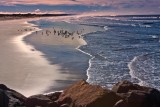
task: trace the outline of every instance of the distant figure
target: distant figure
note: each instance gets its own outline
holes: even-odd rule
[[[54,36],[56,34],[56,30],[54,28]]]
[[[58,35],[59,37],[60,33],[58,30]]]
[[[48,30],[46,30],[46,35],[48,35]]]
[[[31,51],[35,51],[35,49],[31,49]]]
[[[72,37],[72,41],[74,38],[75,37]]]
[[[78,36],[79,34],[79,32],[77,31]]]
[[[36,31],[36,35],[38,32],[39,31]]]

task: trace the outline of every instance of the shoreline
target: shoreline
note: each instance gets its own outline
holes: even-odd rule
[[[75,82],[82,79],[86,79],[87,80],[89,76],[88,75],[87,69],[89,68],[90,64],[91,55],[90,55],[87,53],[78,48],[84,45],[87,45],[86,41],[83,38],[85,35],[90,33],[99,31],[101,30],[94,30],[90,32],[86,31],[84,32],[86,33],[81,34],[81,39],[77,39],[76,41],[76,36],[78,36],[79,35],[74,35],[75,39],[76,42],[73,41],[75,40],[71,40],[63,39],[63,37],[58,37],[57,39],[57,35],[48,36],[43,33],[43,35],[36,35],[39,34],[40,34],[46,30],[47,30],[51,31],[52,29],[51,28],[47,28],[43,29],[41,28],[42,30],[36,34],[29,35],[27,36],[29,37],[25,38],[25,41],[31,45],[35,46],[35,49],[44,53],[44,57],[54,65],[56,64],[57,66],[57,64],[63,69],[60,69],[60,73],[61,72],[65,74],[67,73],[68,74],[72,77],[64,81],[59,80],[58,82],[57,80],[57,84],[63,84],[64,88],[62,87],[63,89]],[[73,65],[75,65],[76,62],[73,63],[75,64],[70,64],[70,61],[69,63],[64,60],[67,57],[68,56],[65,56],[63,57],[63,52],[68,52],[74,56],[77,55],[82,54],[85,60],[85,56],[87,56],[88,57],[85,66],[87,65],[87,67],[85,69],[81,70],[79,68],[75,69]],[[58,60],[62,60],[61,62],[57,62],[55,58],[52,59],[52,57],[57,57],[55,56],[60,57],[59,54],[62,54],[62,56],[64,59],[58,59]],[[71,60],[72,58],[70,54],[67,59],[67,60]],[[52,90],[59,91],[55,89],[57,88],[53,88],[53,90],[51,86],[49,90]],[[65,24],[67,26],[72,26],[72,23],[67,23],[67,25]],[[77,25],[76,25],[74,25],[74,29],[78,29]],[[64,64],[65,62],[69,64],[66,65],[60,64],[63,62]],[[59,28],[60,27],[56,28],[54,25],[54,29],[58,30]],[[68,28],[72,31],[72,27]],[[64,29],[62,25],[61,26],[65,31],[65,26]],[[48,47],[42,45],[49,45]],[[75,52],[77,53],[78,52],[79,54],[72,54],[75,53]],[[77,61],[82,59],[78,59],[76,58]],[[82,73],[84,76],[81,77]],[[81,71],[79,71],[77,72],[78,69]],[[57,52],[56,50],[58,50],[58,53]],[[82,26],[80,25],[78,25],[78,26]],[[76,78],[75,79],[75,80],[72,79]],[[60,23],[62,22],[57,22]],[[96,28],[98,27],[93,27]],[[51,53],[52,55],[49,54]],[[78,66],[81,67],[83,66]],[[51,91],[46,91],[49,92]],[[55,23],[57,23],[56,21]],[[46,49],[47,47],[47,51]],[[61,49],[63,48],[63,50]],[[58,56],[56,55],[58,54]],[[77,77],[78,75],[78,79]],[[42,39],[39,39],[40,38]],[[54,42],[56,43],[53,43]],[[63,46],[64,45],[66,46]],[[62,48],[61,47],[62,45]],[[77,49],[77,52],[76,51]],[[50,51],[52,52],[49,52]],[[84,72],[85,71],[87,72]],[[80,77],[82,78],[79,78]]]
[[[80,78],[79,73],[81,74],[82,73],[80,72],[75,72],[68,70],[64,68],[59,64],[51,64],[48,59],[46,59],[45,53],[35,48],[35,46],[30,44],[26,42],[24,38],[34,34],[37,30],[42,32],[42,29],[40,29],[34,24],[28,23],[28,21],[34,20],[38,20],[36,19],[19,19],[17,20],[8,20],[4,22],[0,21],[0,25],[4,24],[6,28],[5,27],[3,32],[3,28],[0,32],[5,36],[3,37],[7,37],[6,35],[9,35],[9,41],[5,42],[6,47],[11,47],[9,48],[5,48],[4,46],[1,50],[6,54],[0,56],[0,58],[3,57],[3,63],[0,67],[5,71],[0,71],[1,76],[4,76],[0,80],[3,84],[5,84],[14,89],[22,93],[23,95],[28,96],[36,94],[47,93],[51,93],[55,91],[59,91],[62,89],[64,89],[73,83],[84,78]],[[80,51],[79,47],[85,45],[86,45],[85,39],[81,38],[82,41],[79,41],[80,44],[76,45],[68,45],[70,48],[66,48],[68,52],[68,49],[73,48],[69,51],[72,53],[77,50],[79,54],[76,55],[82,54],[87,56],[88,58],[88,55],[81,51]],[[18,29],[32,29],[32,31],[21,31]],[[8,28],[8,23],[14,23],[9,26],[10,27],[12,28]],[[7,56],[5,55],[10,55],[10,57],[4,57],[4,55]],[[6,29],[9,34],[4,33]],[[64,43],[69,43],[69,41],[67,42],[64,41]],[[11,66],[7,67],[8,63]],[[11,48],[14,50],[13,51],[9,49]],[[86,71],[85,75],[88,76]],[[85,33],[82,35],[84,35],[89,33]],[[77,41],[73,42],[77,44]],[[39,87],[37,87],[37,84],[39,84]],[[82,75],[84,75],[85,74],[83,72]],[[0,61],[1,65],[2,61]],[[63,49],[65,49],[65,48],[64,46]],[[18,27],[15,26],[20,26]],[[0,39],[2,38],[1,36]]]
[[[33,32],[34,31],[30,32],[18,31],[18,29],[20,29],[33,28],[29,26],[31,25],[26,24],[26,19],[24,20],[13,20],[2,22],[0,22],[0,25],[4,28],[0,30],[0,34],[1,34],[0,40],[2,40],[0,48],[1,48],[1,52],[0,59],[1,57],[0,66],[1,70],[0,71],[0,79],[1,83],[5,84],[14,89],[20,92],[26,96],[31,96],[29,95],[44,93],[44,92],[48,86],[49,87],[52,83],[56,88],[57,83],[53,82],[60,78],[67,78],[67,76],[62,74],[58,72],[60,68],[58,65],[50,65],[48,61],[47,60],[43,58],[41,53],[37,51],[32,51],[33,47],[31,47],[27,44],[24,43],[23,38],[23,37],[27,36]],[[53,70],[54,72],[51,71]]]
[[[79,45],[76,49],[79,51],[91,57],[90,58],[88,62],[88,67],[86,71],[87,79],[85,80],[90,83],[89,81],[90,76],[89,76],[89,72],[88,72],[91,67],[91,60],[96,57],[80,49],[81,46],[84,46],[84,45]],[[90,32],[90,33],[98,32],[98,31],[101,31],[101,30],[93,31],[93,32]],[[86,40],[84,38],[82,38],[86,43],[85,45],[87,45],[87,43]],[[86,36],[86,34],[89,34],[89,33],[84,34],[82,36]],[[108,30],[104,28],[104,30]],[[103,31],[103,30],[102,30]]]

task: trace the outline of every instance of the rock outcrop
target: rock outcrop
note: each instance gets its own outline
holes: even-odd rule
[[[14,107],[18,106],[16,107],[20,106],[24,106],[25,105],[26,97],[19,93],[11,89],[10,89],[6,86],[2,84],[0,84],[0,107]]]
[[[113,86],[112,90],[102,88],[102,87],[95,85],[91,85],[85,81],[83,80],[82,80],[78,82],[69,87],[62,92],[55,92],[50,94],[44,95],[34,95],[27,98],[21,94],[13,90],[8,88],[4,85],[0,83],[0,107],[160,107],[160,92],[156,89],[148,87],[141,86],[136,84],[134,84],[128,81],[122,81],[118,83]]]
[[[60,105],[65,104],[71,105],[69,106],[71,107],[113,107],[114,104],[122,98],[112,91],[107,89],[103,89],[103,88],[99,86],[93,85],[88,84],[87,82],[82,80],[82,81],[79,82],[73,85],[67,89],[65,90],[64,91],[60,96],[58,100],[57,100]]]
[[[37,107],[35,106],[42,107],[57,107],[61,106],[59,105],[58,104],[56,101],[59,97],[62,92],[56,92],[49,94],[45,95],[39,94],[41,95],[35,95],[28,97],[25,103],[26,107]]]
[[[153,88],[141,86],[136,84],[134,84],[128,81],[122,81],[118,83],[113,86],[112,91],[113,91],[119,95],[119,97],[120,95],[123,101],[121,101],[117,102],[116,106],[114,107],[160,107],[160,92],[157,90]],[[120,106],[121,105],[123,106]]]

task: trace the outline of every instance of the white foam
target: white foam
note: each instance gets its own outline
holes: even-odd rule
[[[135,65],[137,61],[140,56],[136,56],[131,60],[132,61],[128,63],[128,67],[130,71],[129,72],[130,75],[132,79],[136,79],[140,82],[137,84],[141,85],[145,85],[146,84],[145,81],[144,81],[138,77],[136,76],[135,71],[139,72],[136,70],[135,69]]]
[[[86,69],[87,73],[88,74],[86,74],[88,78],[87,79],[86,81],[88,82],[92,82],[88,80],[90,80],[89,70],[90,70],[92,65],[91,61],[96,57],[80,49],[81,46],[78,46],[76,49],[85,54],[91,57],[91,60],[90,58],[88,64],[89,62],[89,66],[87,70]],[[94,31],[92,32],[96,32],[98,31]],[[87,44],[86,43],[86,45],[87,45]],[[105,58],[105,57],[104,56],[104,58]]]
[[[158,38],[158,36],[154,35],[152,35],[152,38]]]
[[[104,26],[104,29],[107,30],[108,30],[108,26]]]
[[[153,26],[149,25],[145,25],[139,24],[140,28],[141,27],[149,28]]]
[[[89,66],[87,70],[86,69],[87,73],[88,74],[86,74],[88,78],[87,78],[86,82],[87,81],[88,83],[90,78],[89,71],[92,65],[91,60],[95,58],[95,57],[88,53],[83,51],[80,49],[78,48],[81,46],[77,47],[76,49],[85,54],[90,56],[92,58],[90,59],[89,60],[88,64],[89,62]]]
[[[137,25],[135,24],[131,24],[131,26],[135,27]]]

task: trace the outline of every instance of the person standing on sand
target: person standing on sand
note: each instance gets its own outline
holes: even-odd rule
[[[54,36],[56,34],[56,30],[54,28]]]

